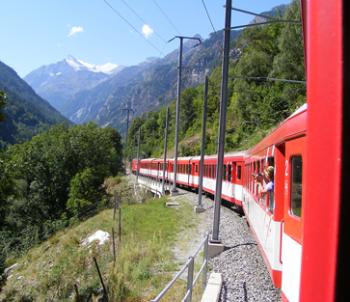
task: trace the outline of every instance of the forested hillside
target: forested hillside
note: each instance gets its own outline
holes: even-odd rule
[[[46,239],[56,231],[63,228],[73,222],[86,217],[105,205],[106,201],[106,194],[102,186],[105,178],[122,171],[122,151],[120,135],[112,128],[99,128],[96,124],[91,123],[83,126],[68,127],[62,125],[56,126],[25,143],[11,146],[4,152],[0,154],[0,271],[1,269],[1,258],[24,251],[35,244]]]
[[[19,143],[31,138],[34,135],[42,131],[46,130],[52,125],[59,123],[70,123],[64,117],[43,99],[37,95],[29,85],[20,78],[14,70],[0,61],[0,91],[5,92],[6,96],[5,105],[2,111],[3,121],[0,127],[0,147],[1,147],[7,144]]]
[[[248,148],[259,140],[271,130],[275,125],[288,116],[298,107],[305,102],[306,86],[301,83],[290,83],[279,81],[267,81],[263,79],[247,79],[247,77],[269,77],[296,80],[305,80],[303,39],[301,24],[276,23],[272,24],[245,29],[238,39],[234,41],[231,50],[229,81],[229,94],[227,118],[226,151]],[[181,99],[180,126],[180,144],[179,149],[180,155],[198,155],[200,148],[200,138],[203,97],[203,84],[196,87],[184,90]],[[130,157],[135,157],[135,145],[138,128],[141,127],[142,134],[141,141],[141,157],[160,156],[163,151],[163,137],[164,133],[166,108],[148,114],[135,118],[129,130],[128,153]],[[217,67],[210,75],[209,84],[207,127],[207,143],[206,154],[215,153],[216,149],[221,79],[221,68]],[[295,0],[281,18],[292,20],[300,20],[299,4]],[[170,105],[169,151],[172,152],[174,137],[175,100]]]

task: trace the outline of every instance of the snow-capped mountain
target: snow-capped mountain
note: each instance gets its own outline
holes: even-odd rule
[[[43,66],[33,71],[23,78],[38,94],[50,102],[50,104],[64,114],[66,108],[70,106],[70,104],[76,93],[87,89],[91,89],[116,74],[123,69],[123,67],[115,64],[109,63],[98,65],[91,64],[77,59],[72,56],[69,56],[65,59],[53,64]]]
[[[122,67],[116,64],[111,63],[107,63],[102,65],[96,65],[84,62],[84,61],[77,59],[72,56],[68,56],[65,60],[65,62],[75,70],[75,71],[86,70],[97,73],[104,73],[110,75],[110,74],[114,74],[122,69]]]

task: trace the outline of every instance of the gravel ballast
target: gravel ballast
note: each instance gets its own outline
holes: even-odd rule
[[[230,248],[210,260],[211,271],[215,272],[222,273],[223,279],[223,286],[220,299],[221,302],[240,301],[281,301],[279,290],[274,288],[268,271],[259,250],[256,242],[246,222],[245,217],[227,207],[222,206],[221,211],[219,236],[225,246]],[[200,242],[207,231],[211,234],[214,208],[214,200],[203,195],[203,205],[206,210],[205,212],[198,214],[200,218],[200,225],[197,234],[197,238],[192,238],[193,241]],[[197,204],[198,195],[187,191],[181,190],[181,199],[186,198],[193,206]],[[171,197],[175,200],[180,197]]]

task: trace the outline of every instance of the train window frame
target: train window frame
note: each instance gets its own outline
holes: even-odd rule
[[[303,179],[302,175],[303,171],[303,159],[302,154],[294,154],[290,156],[289,161],[290,178],[289,179],[290,190],[289,195],[289,212],[292,217],[299,219],[301,219],[302,215],[302,205],[303,201],[302,196],[303,190],[302,185],[303,187]],[[301,181],[298,183],[300,186],[300,193],[297,194],[300,195],[299,201],[300,199],[300,206],[298,207],[293,207],[294,202],[292,202],[296,199],[292,197],[296,196],[294,194],[295,181],[294,180],[295,170],[293,165],[294,161],[293,160],[299,157],[301,161],[300,170],[298,173],[300,176]],[[299,209],[299,213],[296,213],[295,209]]]

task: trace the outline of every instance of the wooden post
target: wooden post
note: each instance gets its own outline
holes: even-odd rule
[[[76,295],[76,300],[75,298],[76,302],[82,302],[79,292],[77,284],[74,284],[74,287]]]
[[[98,274],[102,287],[103,287],[104,297],[106,300],[107,302],[108,300],[108,295],[107,290],[103,281],[103,279],[98,265],[97,261],[95,257],[93,257]]]
[[[121,234],[122,230],[121,219],[122,218],[121,213],[121,207],[119,207],[119,211],[118,215],[119,213],[118,226],[118,235],[119,243],[121,243]]]
[[[116,259],[116,255],[115,240],[115,235],[114,228],[112,228],[112,236],[113,252],[113,262],[115,266]]]
[[[113,220],[115,220],[116,212],[116,206],[115,193],[114,195],[114,207],[113,216]]]

